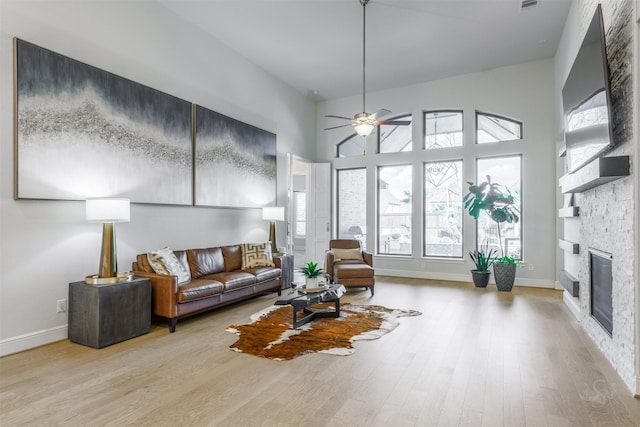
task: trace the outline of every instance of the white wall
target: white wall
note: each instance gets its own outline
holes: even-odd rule
[[[313,102],[199,30],[194,28],[155,2],[71,1],[41,1],[1,0],[0,8],[0,355],[6,354],[67,337],[67,313],[56,314],[56,300],[67,298],[69,282],[83,280],[85,276],[97,272],[100,247],[101,226],[84,222],[84,202],[13,200],[13,120],[12,37],[17,37],[86,63],[278,134],[278,203],[283,206],[286,201],[285,153],[290,152],[301,157],[313,158],[317,107]],[[133,204],[131,208],[131,223],[117,224],[118,258],[120,270],[128,270],[136,254],[166,245],[179,249],[220,245],[268,238],[268,224],[261,220],[260,209],[223,209]],[[279,239],[285,241],[285,228],[281,223],[278,231]]]
[[[318,108],[318,161],[332,161],[334,168],[366,166],[368,170],[368,230],[374,230],[375,210],[375,168],[377,164],[412,163],[414,170],[413,194],[421,194],[420,186],[422,162],[441,159],[438,156],[463,155],[467,158],[512,154],[522,154],[523,199],[522,204],[524,255],[526,262],[535,266],[532,272],[526,267],[518,270],[516,285],[555,287],[556,212],[555,207],[556,182],[555,176],[554,88],[553,60],[547,59],[379,92],[367,93],[367,111],[371,112],[383,107],[392,110],[394,114],[413,113],[413,147],[422,145],[423,135],[422,111],[440,109],[462,109],[464,113],[464,132],[466,144],[462,149],[418,150],[411,153],[376,154],[375,136],[368,137],[367,155],[363,157],[335,158],[336,145],[349,135],[350,128],[327,131],[323,129],[334,124],[325,114],[352,116],[361,110],[361,97],[357,96],[322,102]],[[468,214],[464,213],[464,261],[424,259],[419,256],[421,239],[420,197],[414,201],[413,239],[414,256],[406,258],[379,256],[375,258],[376,273],[410,277],[419,277],[470,281],[471,262],[466,254],[475,246],[475,222]],[[475,110],[503,115],[523,121],[523,141],[475,145]],[[464,163],[464,180],[475,181],[475,161]],[[374,247],[373,233],[369,233],[368,247]]]

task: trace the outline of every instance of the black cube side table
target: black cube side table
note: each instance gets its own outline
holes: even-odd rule
[[[282,280],[282,285],[281,289],[289,289],[294,278],[294,272],[293,274],[294,266],[294,256],[289,254],[285,254],[283,255],[279,255],[276,257],[280,259],[281,276]]]
[[[73,342],[96,348],[100,348],[126,340],[149,332],[151,327],[151,283],[149,278],[135,278],[129,281],[105,285],[90,285],[83,282],[74,282],[69,284],[68,338]]]

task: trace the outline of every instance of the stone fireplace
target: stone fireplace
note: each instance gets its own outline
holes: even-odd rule
[[[633,185],[638,173],[637,152],[638,136],[633,135],[637,113],[634,103],[634,82],[633,57],[635,18],[634,2],[601,2],[606,36],[607,56],[610,68],[613,116],[613,137],[616,145],[606,156],[631,156],[630,176],[587,189],[576,189],[571,205],[558,199],[560,210],[560,258],[559,278],[566,290],[563,296],[566,305],[579,321],[581,327],[610,363],[631,390],[640,394],[640,368],[636,369],[636,357],[639,357],[636,342],[636,310],[637,278],[640,272],[636,271],[638,252],[634,232],[639,225],[634,222],[638,189]],[[556,56],[556,73],[559,77],[557,90],[561,89],[577,51],[599,0],[583,0],[573,3],[568,22],[573,22],[575,27],[564,34]],[[566,173],[564,160],[559,160],[559,177]],[[558,123],[564,123],[559,116]]]

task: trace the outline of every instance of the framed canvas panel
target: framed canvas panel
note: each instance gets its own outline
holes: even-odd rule
[[[195,204],[202,206],[233,207],[257,207],[272,206],[276,204],[276,135],[197,105],[195,109]]]
[[[164,204],[193,205],[192,103],[80,62],[19,39],[14,39],[15,107],[15,197],[21,199],[57,199],[80,200],[92,197],[128,197],[132,202]]]

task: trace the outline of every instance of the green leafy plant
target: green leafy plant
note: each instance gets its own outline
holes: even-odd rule
[[[491,266],[496,262],[497,258],[497,250],[493,249],[489,249],[488,242],[479,250],[469,251],[469,255],[471,259],[474,263],[477,271],[482,272],[488,271]]]
[[[497,183],[492,183],[490,175],[486,175],[487,181],[481,183],[476,186],[473,182],[467,181],[469,185],[469,193],[463,197],[464,206],[468,213],[477,220],[482,212],[486,212],[489,216],[497,225],[498,237],[501,253],[505,258],[501,234],[501,224],[505,222],[510,223],[517,223],[519,220],[519,211],[515,205],[516,197],[505,187]]]
[[[502,256],[504,257],[500,257],[496,258],[494,263],[512,264],[516,264],[516,266],[521,267],[522,265],[521,261],[518,259],[514,258],[510,256]]]
[[[303,274],[306,278],[316,278],[323,274],[325,274],[324,273],[323,269],[319,268],[318,267],[318,263],[310,262],[308,262],[305,266],[299,269],[299,272]]]

